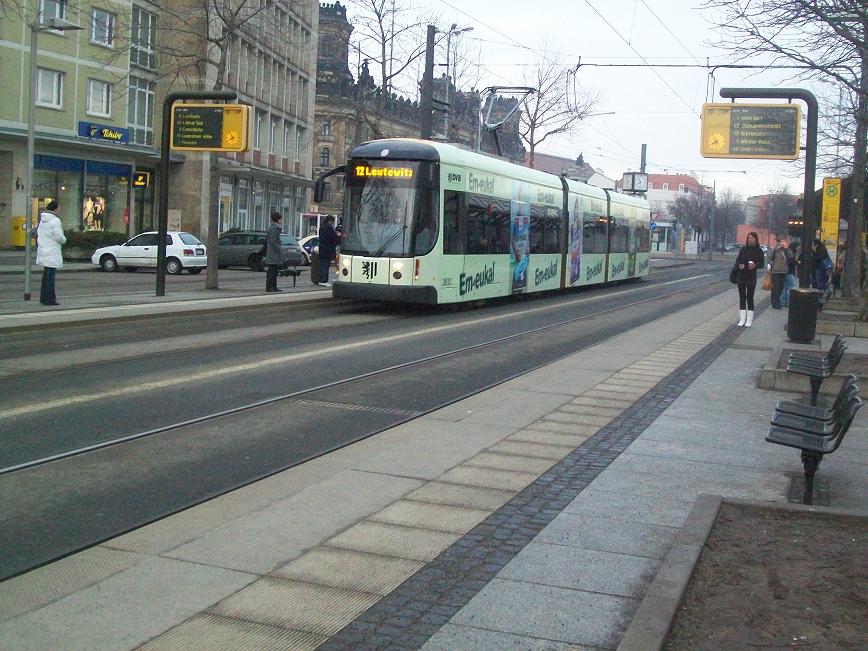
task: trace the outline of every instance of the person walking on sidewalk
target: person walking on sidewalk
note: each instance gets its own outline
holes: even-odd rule
[[[825,291],[828,281],[829,272],[832,268],[832,261],[824,244],[819,239],[815,239],[814,243],[812,263],[814,286],[821,291]]]
[[[37,231],[37,247],[36,264],[43,266],[43,271],[40,292],[40,304],[45,305],[58,305],[55,292],[55,272],[63,267],[62,248],[66,241],[61,222],[56,213],[59,206],[57,201],[51,200],[40,214],[40,219]]]
[[[792,255],[788,247],[788,242],[784,239],[778,238],[777,243],[771,254],[768,267],[771,274],[772,283],[771,296],[771,304],[774,309],[782,309],[781,296],[792,259]]]
[[[275,292],[280,292],[277,286],[277,282],[278,270],[284,265],[284,259],[281,247],[282,215],[275,211],[271,216],[272,223],[267,232],[266,237],[264,262],[266,266],[266,292],[270,293]]]
[[[329,278],[329,269],[336,256],[336,248],[339,242],[340,238],[334,227],[335,220],[334,216],[330,215],[326,217],[319,231],[318,245],[319,251],[319,285],[326,287],[330,287]]]
[[[754,296],[757,280],[757,269],[764,267],[764,254],[759,245],[757,232],[749,232],[746,241],[746,245],[741,248],[736,260],[737,274],[737,284],[739,295],[739,317],[738,326],[750,327],[753,321],[754,313]]]

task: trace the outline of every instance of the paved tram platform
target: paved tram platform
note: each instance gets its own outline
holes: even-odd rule
[[[696,501],[702,493],[769,502],[786,502],[792,478],[803,474],[798,452],[763,441],[776,400],[795,395],[757,389],[757,379],[772,350],[783,342],[786,311],[762,310],[751,329],[737,329],[734,290],[680,311],[408,423],[0,584],[0,649],[16,649],[526,649],[579,650],[616,648]],[[819,471],[833,507],[864,511],[868,466],[868,415],[860,413],[841,450],[823,460]],[[864,353],[862,341],[852,340],[850,351]]]

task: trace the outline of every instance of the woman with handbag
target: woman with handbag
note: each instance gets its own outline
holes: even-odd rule
[[[739,295],[739,317],[738,326],[751,327],[754,316],[754,296],[757,280],[757,269],[762,268],[764,264],[764,255],[758,241],[758,235],[754,232],[750,232],[747,237],[745,246],[740,249],[730,277],[737,284]]]

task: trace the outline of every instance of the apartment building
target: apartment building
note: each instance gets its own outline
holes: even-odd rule
[[[26,215],[27,125],[31,109],[35,126],[34,195],[42,200],[58,199],[63,228],[82,231],[97,230],[127,232],[153,219],[154,174],[158,157],[154,144],[154,80],[157,75],[153,33],[160,7],[146,0],[30,0],[21,4],[21,13],[9,12],[0,23],[0,246],[10,245],[12,217]],[[29,107],[29,88],[31,24],[57,19],[81,29],[66,31],[39,30],[36,65],[37,88],[35,106]]]

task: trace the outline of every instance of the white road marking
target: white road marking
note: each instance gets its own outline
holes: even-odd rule
[[[27,404],[0,411],[0,419],[9,418],[101,400],[125,396],[145,391],[159,390],[183,384],[215,379],[231,375],[299,361],[321,356],[321,349],[306,352],[289,354],[248,363],[214,369],[106,390],[99,392]],[[578,304],[605,299],[635,291],[641,287],[633,287],[596,296],[583,298],[506,314],[488,316],[395,335],[379,337],[330,347],[327,352],[331,354],[433,334],[511,318],[522,318],[531,313],[540,313]],[[711,274],[704,274],[658,284],[669,285],[705,277]]]

